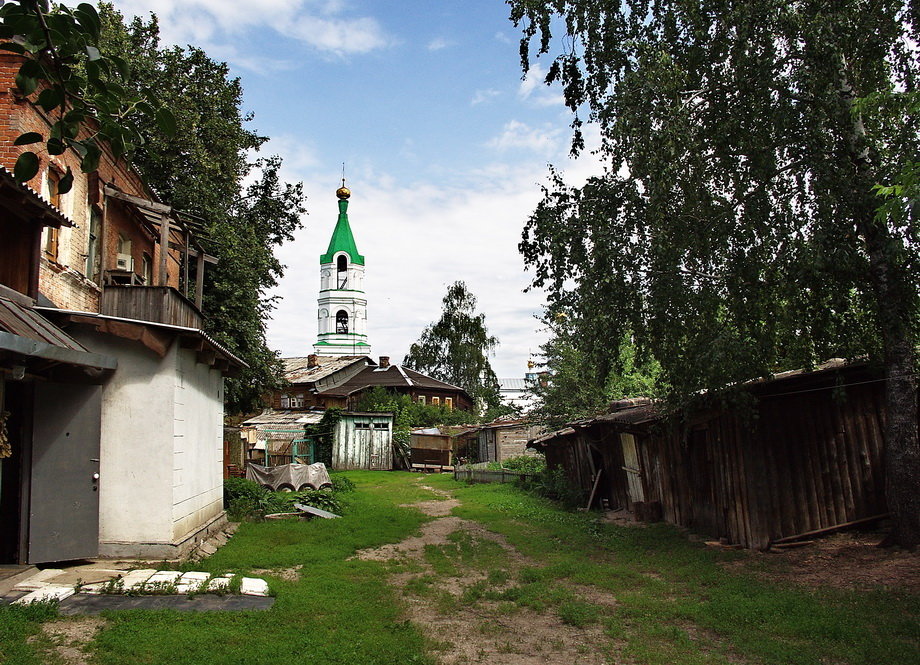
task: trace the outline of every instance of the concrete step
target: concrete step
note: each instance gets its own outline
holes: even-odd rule
[[[14,586],[34,576],[40,572],[37,567],[29,565],[0,565],[0,597],[4,596],[11,592]]]

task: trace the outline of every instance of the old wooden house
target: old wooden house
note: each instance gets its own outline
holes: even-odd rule
[[[508,420],[498,420],[478,427],[478,462],[504,461],[510,458],[528,454],[529,441],[537,437],[545,431],[545,427],[528,419],[512,419]]]
[[[12,368],[4,374],[3,406],[16,428],[8,430],[19,452],[3,461],[4,490],[1,499],[5,562],[41,562],[107,555],[173,558],[184,554],[225,523],[222,501],[222,451],[223,377],[243,364],[202,330],[201,296],[206,265],[216,260],[206,253],[206,240],[195,220],[159,202],[136,172],[104,146],[97,173],[82,175],[77,154],[39,155],[40,169],[25,193],[6,183],[5,218],[0,225],[0,271],[4,284],[36,304],[20,305],[66,333],[66,337],[35,339],[39,319],[30,319],[33,333],[9,333],[61,349],[44,348],[76,368],[82,387],[62,387],[53,392],[45,376],[55,363],[12,360]],[[19,55],[0,55],[0,133],[4,138],[0,165],[11,169],[23,147],[11,145],[11,138],[26,130],[47,133],[51,120],[15,87]],[[75,175],[72,190],[62,194],[58,185],[69,168]],[[55,418],[42,415],[54,404]]]
[[[665,419],[656,405],[646,400],[615,403],[609,413],[537,438],[533,443],[546,454],[549,467],[561,467],[593,503],[634,511],[639,518],[664,520],[731,543],[762,549],[777,541],[885,516],[886,512],[883,465],[884,380],[868,364],[834,360],[812,371],[787,372],[746,384],[743,388],[754,404],[753,410],[723,406],[682,412]]]

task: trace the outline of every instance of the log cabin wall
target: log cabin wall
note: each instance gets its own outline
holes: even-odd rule
[[[611,507],[634,508],[624,464],[622,434],[634,435],[645,504],[659,504],[664,520],[716,538],[762,550],[776,540],[885,514],[883,459],[884,383],[863,365],[834,372],[821,372],[757,384],[751,390],[759,399],[755,413],[746,417],[731,409],[714,410],[688,418],[689,424],[674,428],[661,421],[637,426],[602,418],[574,425],[576,431],[553,438],[545,448],[549,467],[564,467],[570,482],[589,493],[599,455],[605,476],[598,488],[598,496],[607,498]],[[591,459],[592,446],[598,453]]]
[[[799,393],[762,398],[753,421],[727,410],[678,432],[656,427],[639,439],[643,478],[650,490],[648,499],[661,502],[665,521],[751,548],[766,548],[773,540],[839,525],[885,513],[883,462],[883,439],[884,411],[882,382],[849,386],[838,395],[831,387]]]

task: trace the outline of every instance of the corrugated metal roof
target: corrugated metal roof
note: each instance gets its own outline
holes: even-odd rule
[[[240,424],[244,426],[267,425],[277,425],[316,424],[320,422],[324,416],[324,412],[271,411],[273,412],[264,413],[249,419]]]
[[[12,189],[26,196],[25,200],[20,202],[19,206],[30,205],[34,208],[39,208],[43,217],[43,222],[50,222],[43,225],[59,227],[63,226],[74,227],[74,222],[39,193],[26,184],[18,182],[10,171],[0,165],[0,186],[4,189]]]
[[[301,357],[281,358],[284,365],[284,377],[292,384],[304,383],[317,381],[357,362],[374,363],[368,356],[316,356],[316,365],[310,366],[310,357]]]
[[[7,350],[27,356],[43,358],[73,365],[112,369],[116,368],[116,361],[111,357],[90,352],[78,342],[30,307],[6,297],[0,297],[0,332],[6,333],[14,339],[9,338],[1,345]]]
[[[527,379],[521,378],[500,378],[498,379],[500,390],[503,391],[522,391],[528,389],[528,383]]]

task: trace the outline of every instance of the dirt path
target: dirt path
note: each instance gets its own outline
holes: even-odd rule
[[[47,650],[52,651],[57,656],[57,660],[65,665],[88,665],[91,661],[86,648],[105,623],[104,618],[88,616],[49,622],[42,624],[43,637],[48,641]]]
[[[389,582],[404,594],[410,619],[424,630],[441,665],[456,665],[487,662],[496,665],[529,665],[537,662],[552,665],[597,665],[610,662],[602,647],[608,642],[598,624],[578,629],[562,622],[552,608],[539,612],[502,599],[501,594],[513,587],[516,573],[521,567],[537,565],[512,547],[503,536],[487,530],[476,523],[450,514],[461,503],[449,493],[420,483],[420,487],[437,495],[438,499],[409,504],[435,519],[424,524],[419,535],[412,536],[398,543],[356,553],[359,559],[396,562],[398,571],[390,575]],[[614,603],[613,598],[595,599],[605,603]]]

